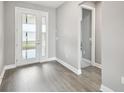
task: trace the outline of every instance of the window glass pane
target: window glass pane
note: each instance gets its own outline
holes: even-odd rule
[[[27,32],[25,31],[31,32],[35,32],[36,28],[36,25],[34,24],[23,24],[23,31]]]
[[[42,17],[42,56],[46,56],[46,33],[47,29],[46,22],[46,17]]]
[[[22,55],[23,59],[28,59],[37,57],[36,56],[36,22],[35,22],[36,20],[35,16],[26,14],[23,14],[22,17]]]
[[[27,59],[34,58],[35,58],[36,53],[36,49],[30,49],[28,50],[27,51]]]
[[[31,15],[27,15],[27,23],[30,24],[35,24],[35,16]]]
[[[42,32],[46,32],[46,25],[42,25]]]
[[[34,32],[28,32],[28,37],[27,35],[28,41],[32,42],[31,41],[35,43],[34,41],[36,41],[36,33]]]

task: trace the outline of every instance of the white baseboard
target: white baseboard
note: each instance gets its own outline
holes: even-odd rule
[[[5,68],[4,67],[0,76],[0,85],[1,85],[5,72]]]
[[[86,62],[90,64],[91,64],[91,61],[87,59],[83,58],[82,57],[82,61]]]
[[[8,65],[4,66],[4,67],[0,76],[0,86],[2,82],[2,81],[4,77],[4,75],[6,71],[6,70],[16,68],[16,65],[14,64],[10,65]]]
[[[91,65],[91,62],[88,62],[84,60],[82,60],[81,63],[81,68],[83,68],[87,67]]]
[[[0,77],[0,86],[1,86],[3,78]]]
[[[90,60],[84,59],[81,60],[85,62],[88,64],[92,64],[92,65],[97,67],[101,69],[102,69],[102,65],[95,62],[96,63],[92,63]]]
[[[41,62],[38,61],[36,62],[27,63],[21,64],[17,64],[17,67],[22,66],[28,65],[36,63],[49,62],[50,61],[56,60],[56,57],[51,57],[53,58],[45,58],[39,61]]]
[[[40,63],[45,62],[52,61],[56,60],[56,57],[51,57],[53,58],[48,58],[40,61]]]
[[[65,62],[60,59],[56,58],[57,59],[57,63],[58,62],[67,68],[75,73],[75,74],[80,75],[81,73],[81,69],[77,69],[74,67],[68,64],[66,63],[68,62]]]
[[[94,66],[98,67],[98,68],[102,69],[102,65],[95,62],[93,65]]]
[[[41,63],[38,61],[37,62],[25,63],[20,63],[22,64],[16,63],[16,67],[20,67],[33,64],[37,63]]]
[[[44,60],[40,61],[42,62],[40,63],[45,62],[51,61],[55,60],[66,67],[67,68],[69,69],[78,75],[82,74],[81,73],[81,69],[77,69],[72,66],[68,64],[67,63],[67,62],[62,61],[62,60],[55,57],[51,57],[53,58],[48,58]]]
[[[106,86],[102,85],[101,86],[100,90],[103,92],[114,92],[114,91]]]
[[[16,68],[16,65],[14,64],[10,64],[12,65],[7,65],[3,68],[6,70]]]

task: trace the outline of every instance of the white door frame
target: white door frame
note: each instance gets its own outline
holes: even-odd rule
[[[22,10],[30,12],[29,11],[31,12],[29,13],[35,12],[36,13],[40,13],[44,16],[46,16],[46,22],[47,26],[46,30],[47,28],[46,35],[46,56],[44,57],[39,58],[39,60],[33,63],[40,62],[43,60],[47,59],[48,57],[48,12],[46,12],[38,10],[31,9],[19,7],[15,7],[15,62],[16,66],[26,65],[29,64],[33,64],[29,62],[30,63],[18,64],[17,63],[17,62],[19,58],[18,54],[19,56],[19,51],[17,47],[18,47],[18,41],[19,43],[18,36],[18,32],[19,34],[18,30],[19,32],[18,27],[18,21],[17,23],[18,17],[18,10]],[[40,24],[41,26],[41,23]]]
[[[79,64],[81,65],[79,65],[81,69],[81,66],[82,54],[81,51],[81,35],[82,31],[81,33],[81,28],[82,14],[82,9],[87,9],[92,11],[92,42],[91,55],[91,65],[94,65],[95,63],[95,8],[87,5],[82,4],[84,5],[80,5],[81,12],[80,10],[81,14],[80,16],[81,18],[80,25],[79,38]],[[87,61],[88,61],[88,60],[87,59]]]

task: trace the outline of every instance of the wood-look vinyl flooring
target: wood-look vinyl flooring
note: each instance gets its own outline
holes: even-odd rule
[[[0,91],[3,92],[96,92],[100,91],[101,79],[101,70],[98,68],[91,66],[87,67],[82,69],[82,74],[78,76],[71,71],[67,69],[67,68],[55,61],[50,62],[38,63],[21,67],[18,67],[14,69],[8,70],[6,72],[3,79],[2,83],[0,87]]]

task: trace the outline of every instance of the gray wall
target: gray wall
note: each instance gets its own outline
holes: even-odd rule
[[[56,47],[57,48],[56,51],[56,56],[66,62],[67,62],[73,66],[77,67],[78,63],[78,30],[79,30],[78,28],[80,24],[80,8],[78,4],[82,2],[65,2],[64,4],[57,9],[57,37],[61,37],[59,38],[61,39],[57,40]],[[97,30],[99,30],[100,27],[98,27],[99,25],[97,26],[96,31],[98,32],[96,36],[96,51],[95,49],[96,55],[96,62],[100,63],[101,61],[101,50],[100,46],[101,48],[100,39],[101,37],[99,36],[100,34]],[[95,3],[93,2],[83,2],[82,4],[88,5],[94,7],[95,9]],[[100,24],[99,23],[99,18],[95,21],[97,21],[97,24]],[[98,13],[99,15],[99,10]]]
[[[4,56],[4,50],[3,52],[4,48],[4,41],[3,43],[4,39],[4,29],[3,25],[4,21],[4,11],[3,10],[4,4],[1,0],[0,3],[0,75],[2,71],[4,66],[4,63],[3,56],[4,58],[3,54]]]
[[[15,8],[13,7],[18,6],[16,7],[21,7],[35,9],[44,11],[48,11],[49,13],[49,33],[48,31],[49,35],[49,44],[48,49],[49,53],[48,53],[49,55],[47,56],[51,57],[55,57],[56,53],[55,55],[56,52],[55,51],[56,46],[55,45],[55,38],[56,34],[55,36],[56,28],[56,10],[51,8],[42,7],[37,5],[29,4],[25,2],[16,2],[10,1],[12,2],[7,1],[9,2],[5,2],[5,9],[4,7],[5,15],[5,38],[4,43],[5,41],[5,50],[4,48],[5,53],[5,55],[4,53],[6,65],[13,64],[15,63],[15,10],[14,12]]]
[[[95,19],[96,24],[95,27],[95,59],[96,63],[102,64],[101,63],[101,2],[97,2],[95,6],[95,12],[96,12],[95,16],[96,14]]]
[[[78,52],[78,35],[80,23],[80,9],[78,5],[78,2],[65,2],[63,5],[58,8],[57,9],[57,36],[58,40],[56,42],[56,54],[57,58],[58,58],[71,65],[75,67],[76,68],[78,68],[78,55],[79,57]]]
[[[102,29],[101,33],[102,37],[102,55],[102,67],[103,65],[102,74],[102,83],[106,86],[114,90],[115,91],[124,91],[124,85],[121,84],[121,76],[124,76],[124,2],[119,1],[117,2],[103,2],[102,5]]]

